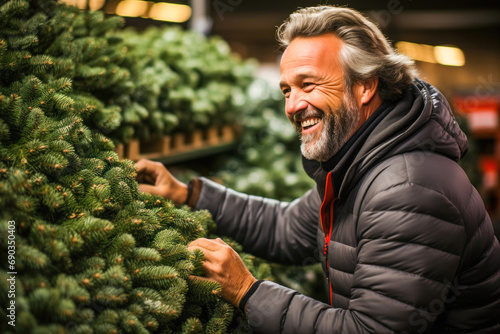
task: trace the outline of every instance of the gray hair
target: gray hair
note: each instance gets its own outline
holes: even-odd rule
[[[389,43],[377,26],[356,10],[331,6],[304,7],[293,13],[277,30],[277,38],[282,46],[287,47],[295,37],[310,37],[322,35],[328,33],[333,33],[344,42],[340,55],[340,59],[345,75],[345,81],[347,89],[352,90],[352,85],[356,82],[362,82],[375,77],[379,78],[378,92],[382,100],[389,101],[396,100],[402,96],[403,90],[411,85],[417,73],[413,60],[397,52]]]

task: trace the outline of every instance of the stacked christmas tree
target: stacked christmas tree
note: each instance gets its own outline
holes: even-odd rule
[[[227,42],[216,36],[207,38],[193,31],[184,31],[177,27],[162,29],[151,27],[139,34],[130,28],[117,34],[123,41],[123,48],[127,51],[126,56],[131,62],[127,64],[134,79],[129,85],[135,89],[129,94],[125,94],[118,99],[107,99],[107,101],[121,105],[125,111],[124,120],[116,136],[120,141],[125,142],[131,138],[148,139],[153,135],[161,135],[173,130],[187,132],[193,129],[232,123],[240,117],[248,98],[246,92],[247,88],[254,79],[255,64],[251,60],[243,61],[231,53]],[[138,103],[141,107],[128,107]],[[122,93],[128,89],[120,89]]]
[[[245,325],[232,306],[220,299],[218,285],[189,278],[200,274],[203,254],[188,252],[187,245],[190,241],[206,235],[214,225],[207,212],[193,212],[176,207],[162,199],[139,192],[135,177],[136,171],[132,161],[118,161],[113,142],[104,135],[118,129],[123,115],[118,105],[111,105],[100,96],[103,92],[118,99],[126,93],[121,90],[131,75],[123,52],[113,46],[120,41],[106,33],[120,24],[117,18],[105,19],[101,12],[80,13],[68,7],[56,5],[55,1],[11,0],[0,2],[0,213],[0,251],[2,258],[0,273],[0,298],[2,302],[0,332],[5,333],[218,333],[230,331],[245,331]],[[267,273],[264,266],[253,272],[258,278]],[[253,271],[252,259],[244,254],[243,259]]]

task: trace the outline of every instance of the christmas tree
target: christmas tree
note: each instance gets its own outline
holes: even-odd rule
[[[243,61],[231,53],[228,44],[216,35],[208,39],[196,32],[184,31],[177,27],[162,29],[151,27],[140,34],[130,29],[114,35],[124,40],[123,45],[127,52],[127,59],[131,60],[130,68],[133,77],[134,93],[129,95],[144,106],[144,114],[126,111],[118,139],[126,141],[133,136],[142,139],[148,139],[153,135],[161,135],[173,130],[180,131],[190,131],[196,128],[232,123],[236,121],[247,103],[246,89],[254,80],[255,63],[250,60]],[[119,101],[126,110],[129,102],[126,96]]]
[[[69,7],[57,5],[54,1],[11,0],[0,2],[0,231],[0,250],[3,257],[0,270],[1,333],[202,333],[245,332],[246,326],[233,307],[219,297],[220,288],[217,284],[191,279],[190,275],[201,275],[202,252],[188,252],[187,243],[205,235],[215,226],[207,212],[192,212],[184,208],[178,208],[161,198],[139,192],[135,178],[136,170],[132,161],[118,161],[113,142],[104,134],[118,128],[122,119],[120,107],[103,102],[99,92],[108,91],[114,97],[124,95],[119,89],[131,75],[120,52],[112,48],[119,41],[105,33],[121,23],[117,18],[105,18],[99,13],[77,12]],[[266,266],[253,269],[251,256],[243,255],[243,259],[257,277],[267,276]],[[227,240],[238,251],[237,245]]]

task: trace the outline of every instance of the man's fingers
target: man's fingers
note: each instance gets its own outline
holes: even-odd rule
[[[155,176],[158,174],[158,170],[164,168],[163,164],[149,160],[145,159],[140,159],[135,165],[137,169],[138,173],[142,173],[149,174]]]
[[[213,240],[215,242],[222,245],[227,245],[227,243],[225,243],[222,239],[218,238],[217,238]]]
[[[176,204],[182,204],[186,203],[188,195],[188,189],[187,185],[179,181],[166,169],[164,165],[158,162],[142,159],[136,164],[137,170],[137,175],[136,179],[144,181],[140,186],[140,190],[151,194],[161,196],[172,201]],[[147,185],[154,185],[154,188],[149,186]]]
[[[150,174],[146,174],[142,172],[138,172],[136,177],[136,181],[140,184],[149,184],[154,185],[156,181]]]
[[[139,161],[135,163],[135,166],[138,172],[142,172],[146,167],[149,162],[149,160],[144,159],[140,159]]]
[[[202,263],[202,270],[206,278],[197,277],[196,279],[203,279],[206,281],[218,282],[221,286],[221,297],[229,301],[234,305],[239,305],[241,299],[256,280],[246,268],[242,260],[235,251],[220,239],[212,240],[201,238],[192,242],[187,248],[191,251],[198,249],[204,253],[205,259]]]
[[[149,161],[151,160],[141,159],[135,165],[137,170],[137,174],[136,179],[139,183],[155,184],[158,173],[158,168],[160,168],[157,162]]]
[[[192,242],[188,245],[188,249],[195,248],[203,248],[209,251],[214,252],[221,249],[222,245],[214,240],[204,238],[200,238]]]
[[[203,252],[205,262],[211,262],[215,260],[217,260],[218,257],[215,255],[215,251],[212,251],[202,246],[189,246],[188,249],[189,251],[193,251],[197,249]]]
[[[206,277],[216,280],[218,279],[216,278],[220,278],[221,273],[219,269],[221,268],[217,264],[210,261],[205,261],[204,263],[203,261],[202,269]],[[213,260],[215,261],[217,260],[214,256]]]
[[[145,184],[139,184],[139,190],[146,193],[153,194],[151,195],[163,196],[160,190],[156,187],[151,185]]]
[[[214,262],[208,261],[204,261],[202,266],[202,270],[205,276],[211,280],[215,282],[220,282],[220,281],[224,276],[224,272],[221,268],[220,264],[217,263],[217,258],[213,257]]]

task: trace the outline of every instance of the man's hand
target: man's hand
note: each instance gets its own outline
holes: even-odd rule
[[[148,193],[164,197],[164,198],[172,200],[176,204],[183,204],[187,201],[188,192],[187,185],[177,180],[161,163],[143,159],[136,162],[137,174],[136,180],[139,182],[139,190]]]
[[[205,254],[205,260],[203,264],[203,270],[207,278],[196,278],[199,279],[206,279],[218,282],[222,287],[222,297],[237,307],[238,307],[241,300],[251,287],[257,281],[248,270],[239,256],[232,248],[219,238],[214,240],[201,238],[191,242],[187,249],[192,250],[199,249]]]

